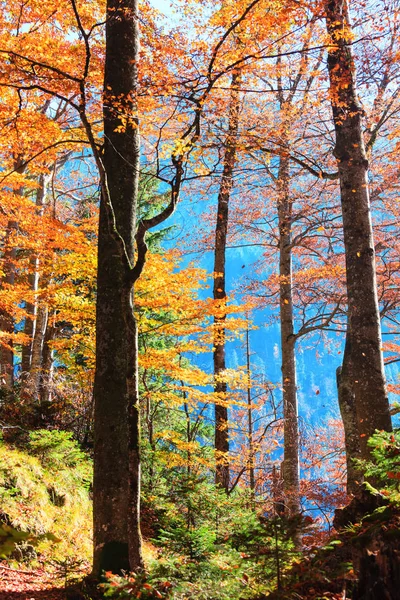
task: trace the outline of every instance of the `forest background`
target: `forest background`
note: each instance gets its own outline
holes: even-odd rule
[[[1,38],[2,279],[0,292],[1,400],[4,464],[1,483],[4,554],[46,557],[67,554],[72,565],[90,554],[90,499],[94,498],[94,574],[143,570],[141,526],[146,538],[144,549],[155,563],[153,579],[113,583],[135,597],[137,585],[148,585],[149,594],[208,597],[202,583],[228,574],[219,597],[256,597],[282,585],[282,573],[303,548],[314,548],[331,534],[333,510],[359,492],[364,469],[380,490],[376,464],[354,462],[354,458],[386,461],[379,451],[397,442],[389,424],[398,391],[398,94],[398,4],[394,0],[371,3],[230,2],[222,4],[181,2],[160,15],[156,4],[108,3],[107,21],[102,3],[65,1],[61,9],[49,2],[12,2],[3,7]],[[398,484],[398,463],[382,466],[387,498]],[[383,430],[375,454],[366,441],[375,430]],[[383,383],[381,361],[384,352],[391,409]],[[374,246],[368,227],[369,188],[374,226]],[[341,217],[352,212],[344,230],[353,232],[343,240]],[[90,457],[94,456],[94,488],[90,487]],[[42,501],[47,508],[33,518],[33,507]],[[140,524],[139,498],[141,480],[143,517]]]

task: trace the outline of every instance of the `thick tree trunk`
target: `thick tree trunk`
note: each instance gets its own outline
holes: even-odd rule
[[[351,536],[351,546],[352,561],[356,579],[351,598],[355,600],[395,600],[399,599],[400,577],[400,563],[399,510],[381,494],[372,494],[365,489],[361,488],[350,504],[343,508],[336,510],[333,525],[338,531],[350,525],[358,524],[367,514],[368,518],[364,519],[362,529]]]
[[[347,473],[347,494],[356,494],[362,481],[362,475],[354,460],[361,458],[360,447],[360,441],[356,417],[354,391],[352,369],[350,337],[349,332],[346,335],[346,342],[342,366],[337,369],[337,379],[338,399],[341,416],[343,422],[345,438],[346,459]]]
[[[21,374],[24,380],[26,374],[29,373],[31,364],[33,340],[35,334],[35,330],[37,309],[37,302],[25,304],[25,310],[28,316],[25,318],[24,333],[31,338],[30,342],[22,346],[21,367]],[[42,174],[39,179],[39,187],[36,196],[36,212],[38,216],[43,216],[44,202],[46,197],[48,185],[52,177],[47,174]],[[39,257],[33,254],[30,260],[30,273],[28,277],[28,282],[31,289],[34,293],[38,290],[39,280]]]
[[[300,511],[299,488],[299,447],[297,394],[296,379],[295,344],[292,289],[292,250],[291,246],[292,212],[292,206],[289,187],[289,159],[281,156],[278,177],[279,196],[278,203],[279,235],[280,314],[282,361],[282,377],[284,424],[284,450],[283,475],[286,507],[288,516],[296,516]]]
[[[137,124],[134,95],[136,91],[138,50],[137,0],[108,0],[107,5],[104,116],[104,145],[102,199],[100,211],[96,318],[96,367],[94,393],[94,575],[98,576],[103,571],[135,570],[142,567],[139,506],[140,487],[139,418],[137,387],[137,355],[136,330],[132,309],[132,293],[127,281],[127,261],[133,262],[139,168],[139,133]],[[124,122],[121,113],[126,115],[125,129],[116,131]],[[122,238],[126,252],[124,256],[119,242]]]
[[[232,77],[228,129],[225,145],[224,167],[218,197],[217,216],[215,234],[214,275],[213,297],[220,307],[220,315],[214,317],[214,345],[213,360],[214,364],[215,420],[216,484],[222,486],[227,492],[229,488],[229,442],[227,394],[227,386],[224,380],[225,362],[225,325],[226,317],[225,312],[226,298],[225,275],[226,246],[229,215],[229,203],[230,195],[233,184],[233,175],[236,159],[236,143],[238,131],[240,100],[239,94],[240,72],[235,72]]]
[[[375,259],[368,186],[368,165],[362,131],[362,119],[363,111],[358,100],[356,90],[355,66],[349,43],[351,32],[346,3],[342,0],[329,0],[326,4],[327,15],[326,20],[328,33],[332,41],[328,53],[328,68],[330,79],[330,89],[336,136],[335,156],[338,162],[342,207],[348,303],[348,317],[350,330],[354,397],[361,447],[361,454],[366,459],[369,455],[368,439],[376,429],[391,431],[391,421],[385,384],[379,312],[376,283]]]
[[[362,541],[358,542],[357,537],[353,542],[353,560],[354,570],[358,577],[352,596],[352,600],[398,600],[400,585],[400,538],[398,532],[398,528],[400,515],[395,512],[391,517],[389,509],[386,509],[387,516],[377,523],[371,526],[363,535]]]

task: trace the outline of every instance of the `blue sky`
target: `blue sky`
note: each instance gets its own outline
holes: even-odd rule
[[[165,14],[168,15],[172,13],[170,0],[150,0],[150,3],[159,10]]]

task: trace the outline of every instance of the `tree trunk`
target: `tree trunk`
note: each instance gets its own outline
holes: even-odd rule
[[[400,515],[397,507],[381,494],[372,494],[367,490],[362,488],[346,507],[336,510],[333,525],[337,531],[359,523],[367,514],[370,518],[363,520],[363,527],[351,536],[349,545],[351,549],[352,561],[356,579],[351,596],[352,600],[395,600],[399,599],[400,577],[400,539],[398,529]]]
[[[29,391],[33,398],[39,402],[40,402],[39,391],[42,372],[43,350],[48,319],[48,308],[46,304],[40,303],[38,307],[35,329],[35,334],[32,345],[32,353],[29,380]]]
[[[8,388],[12,388],[14,383],[14,357],[12,337],[14,330],[14,320],[10,314],[4,310],[0,311],[0,329],[2,336],[0,347],[0,366],[2,383]],[[9,240],[12,235],[13,230],[17,229],[18,225],[15,221],[9,221],[6,233],[6,249],[4,253],[3,261],[4,265],[3,269],[5,274],[2,280],[2,284],[13,285],[15,280],[15,268],[16,248],[7,248]]]
[[[390,537],[387,534],[388,526],[382,527],[377,531],[375,530],[368,540],[362,544],[361,548],[358,548],[358,560],[357,571],[359,578],[352,595],[353,600],[396,600],[399,598],[400,580],[400,543],[398,535]],[[398,525],[398,521],[391,523],[393,531]],[[356,554],[356,550],[354,550],[352,555]]]
[[[37,302],[26,304],[25,309],[28,316],[25,319],[24,330],[24,334],[31,338],[30,342],[22,346],[21,367],[21,374],[23,378],[25,374],[29,373],[31,364],[33,340],[35,332],[35,323],[37,311]],[[47,188],[52,175],[42,174],[39,179],[39,187],[36,196],[36,215],[43,216],[44,204],[47,192]],[[33,292],[37,292],[39,283],[39,259],[37,255],[32,255],[30,261],[30,272],[28,276],[28,282],[30,287]]]
[[[250,352],[249,329],[248,323],[247,322],[246,335],[246,357],[247,379],[247,405],[248,427],[248,448],[249,456],[248,460],[249,480],[252,505],[254,507],[255,493],[255,455],[253,435],[253,418],[252,409],[251,386],[251,375]]]
[[[362,474],[355,464],[354,459],[361,459],[360,448],[360,440],[357,425],[353,384],[351,355],[350,336],[348,331],[346,337],[346,342],[342,366],[336,370],[337,379],[338,399],[341,416],[344,428],[347,472],[347,494],[355,494],[359,488],[362,478]]]
[[[42,407],[48,407],[52,399],[52,385],[54,361],[53,360],[53,351],[51,347],[51,341],[55,338],[56,328],[54,323],[55,315],[53,314],[48,320],[44,340],[42,355],[42,367],[40,376],[39,393],[40,403]]]
[[[152,407],[151,396],[150,392],[146,387],[146,397],[145,418],[147,429],[148,440],[150,451],[148,471],[149,488],[151,492],[153,490],[155,469],[155,458],[156,446],[154,438],[154,425],[152,411]]]
[[[233,184],[233,175],[236,159],[236,143],[238,131],[240,100],[239,94],[240,72],[235,72],[232,77],[228,129],[225,145],[224,165],[218,197],[217,217],[215,235],[214,272],[213,298],[218,304],[220,314],[214,317],[214,349],[213,356],[215,381],[214,385],[215,399],[215,436],[216,470],[215,482],[228,492],[229,488],[229,438],[228,425],[227,386],[224,380],[225,362],[225,328],[226,316],[225,312],[226,300],[225,273],[226,247],[229,213],[229,204],[230,194]]]
[[[6,387],[12,388],[14,384],[14,352],[12,346],[12,340],[11,336],[14,331],[14,319],[3,309],[0,313],[0,331],[4,333],[0,346],[0,375]],[[14,231],[18,230],[18,222],[14,220],[9,220],[5,236],[5,248],[3,258],[3,269],[4,275],[1,284],[8,286],[14,285],[16,272],[16,268],[15,263],[17,254],[17,250],[10,241]],[[14,160],[14,170],[16,173],[23,174],[26,168],[26,166],[20,156]],[[23,195],[23,189],[21,186],[14,194],[21,196]],[[6,336],[10,333],[10,337]]]
[[[187,466],[187,475],[190,476],[192,468],[192,459],[191,444],[192,440],[191,423],[188,403],[187,402],[186,393],[184,390],[183,394],[184,400],[184,408],[186,419],[186,440],[188,444],[188,449],[186,454]],[[182,387],[183,389],[183,382],[181,382]]]
[[[295,345],[293,315],[292,280],[292,251],[291,247],[292,209],[289,187],[289,158],[282,156],[280,160],[278,179],[279,196],[278,203],[279,235],[280,314],[282,361],[282,378],[284,421],[284,450],[283,475],[286,507],[288,516],[296,516],[300,511],[299,488],[299,447],[297,394],[296,381]]]
[[[368,458],[370,454],[367,442],[376,429],[391,431],[391,421],[385,384],[379,312],[376,283],[375,259],[368,186],[368,165],[362,131],[362,119],[363,111],[357,98],[356,87],[355,67],[350,44],[351,29],[347,11],[347,6],[343,0],[329,0],[326,4],[326,16],[327,30],[333,44],[328,51],[328,66],[332,107],[336,137],[335,156],[338,162],[342,207],[348,303],[348,316],[351,346],[354,399],[363,458]]]
[[[125,293],[126,304],[124,308],[125,321],[127,329],[127,348],[128,352],[127,361],[127,371],[128,413],[128,450],[129,472],[129,491],[128,495],[129,501],[128,526],[129,542],[129,560],[131,570],[137,571],[143,569],[142,542],[140,523],[140,488],[141,482],[140,437],[141,433],[140,418],[139,382],[138,363],[138,339],[137,324],[133,309],[133,292],[131,284],[127,285]]]
[[[127,284],[127,265],[133,261],[139,172],[139,135],[134,96],[136,92],[138,47],[137,0],[107,0],[106,57],[104,84],[104,147],[99,231],[96,318],[96,365],[94,391],[94,575],[99,576],[102,571],[136,570],[142,567],[139,505],[140,487],[139,418],[137,384],[137,336],[133,313],[131,285]],[[120,117],[122,112],[127,118],[123,130],[115,130],[125,122]],[[121,251],[121,238],[125,247]],[[119,104],[113,107],[116,98]]]

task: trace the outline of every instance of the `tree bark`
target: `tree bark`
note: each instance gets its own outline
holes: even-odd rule
[[[214,343],[213,360],[214,364],[215,420],[215,437],[216,469],[215,482],[228,492],[229,488],[229,440],[227,394],[227,386],[224,380],[224,372],[226,367],[225,356],[225,345],[226,317],[225,310],[226,302],[225,267],[230,195],[233,184],[233,175],[236,159],[236,145],[238,130],[240,102],[239,90],[240,80],[240,72],[236,71],[232,77],[228,129],[225,145],[224,167],[218,197],[217,216],[215,233],[214,276],[213,297],[219,308],[220,314],[214,317]]]
[[[139,168],[139,135],[134,96],[136,92],[139,37],[137,19],[137,0],[107,0],[106,57],[104,84],[104,147],[102,179],[102,196],[99,227],[96,318],[96,362],[94,399],[94,575],[99,576],[102,571],[136,570],[142,568],[139,503],[140,489],[140,431],[137,386],[137,336],[133,313],[131,285],[127,283],[127,265],[133,262]],[[127,116],[124,130],[116,131],[123,123],[120,117],[121,113]],[[118,98],[118,106],[113,107]]]
[[[2,384],[11,389],[14,384],[14,355],[12,337],[14,330],[14,320],[10,314],[4,310],[0,310],[0,330],[4,336],[0,345],[0,364]],[[14,262],[16,257],[16,248],[7,248],[9,240],[12,235],[13,230],[17,229],[18,225],[15,221],[9,221],[6,233],[6,248],[3,259],[4,265],[4,276],[2,280],[2,284],[13,285],[15,280],[15,266]]]
[[[370,208],[368,181],[368,164],[362,131],[363,110],[357,98],[355,68],[350,43],[351,28],[346,3],[342,0],[329,0],[326,4],[326,22],[332,45],[328,50],[328,68],[330,80],[330,91],[336,138],[334,153],[338,163],[342,208],[348,303],[348,317],[351,347],[354,398],[362,457],[368,458],[370,453],[367,441],[376,429],[390,431],[392,427],[385,384],[379,311],[377,295],[374,247]]]
[[[129,545],[129,560],[131,570],[140,570],[144,567],[142,552],[142,540],[140,524],[140,497],[141,475],[140,445],[141,439],[139,384],[138,361],[138,337],[137,324],[133,309],[133,290],[131,284],[128,284],[125,291],[125,301],[124,312],[127,331],[127,373],[126,377],[128,397],[128,450],[129,472],[129,488],[128,492],[129,504],[128,523]]]
[[[353,459],[361,459],[360,442],[355,409],[355,401],[353,384],[350,336],[348,331],[346,335],[346,342],[342,366],[336,370],[337,379],[338,399],[340,411],[344,429],[346,455],[347,477],[347,494],[355,494],[359,488],[362,481],[362,474]]]
[[[14,352],[12,346],[12,340],[11,336],[14,331],[14,318],[3,309],[0,313],[0,331],[6,334],[10,334],[9,338],[5,335],[2,341],[6,344],[0,343],[0,374],[4,384],[9,388],[12,388],[14,384]],[[15,263],[17,254],[17,250],[10,241],[14,232],[18,229],[18,222],[14,220],[10,219],[8,223],[5,238],[5,248],[3,258],[3,269],[4,275],[1,282],[2,285],[11,286],[15,283],[16,268]],[[24,173],[26,166],[21,157],[17,157],[14,161],[14,171],[20,174]],[[14,194],[21,196],[23,195],[23,189],[21,186]]]
[[[28,316],[25,318],[24,333],[31,338],[30,342],[22,346],[21,367],[21,374],[23,378],[30,370],[32,355],[33,339],[35,334],[35,330],[37,310],[37,302],[26,303],[25,310]],[[36,194],[36,213],[39,217],[43,215],[44,203],[47,193],[47,189],[51,176],[46,174],[42,174],[39,179],[39,187]],[[40,275],[39,268],[39,259],[37,255],[32,255],[30,261],[30,272],[28,276],[28,282],[30,287],[33,292],[37,292],[39,284],[39,279]]]
[[[281,334],[283,407],[284,417],[284,451],[283,474],[286,510],[288,516],[295,516],[300,512],[299,472],[299,447],[297,394],[296,379],[295,344],[292,289],[292,249],[291,245],[292,217],[292,203],[290,197],[289,182],[290,172],[289,174],[290,163],[288,157],[282,156],[280,160],[278,178],[278,189],[279,193],[278,204],[279,236],[279,265],[280,285],[279,289]]]
[[[248,440],[248,450],[249,454],[248,463],[249,477],[250,495],[253,508],[254,506],[256,484],[255,479],[255,454],[253,434],[253,418],[252,409],[251,386],[251,374],[250,351],[249,326],[247,322],[246,335],[246,358],[247,380],[247,408]]]
[[[53,355],[53,351],[51,347],[51,343],[54,339],[56,334],[56,329],[54,321],[55,317],[54,312],[48,319],[44,340],[42,355],[42,365],[39,388],[39,393],[40,403],[42,407],[48,407],[52,399],[52,387],[54,364]]]
[[[29,384],[29,391],[32,395],[34,399],[40,402],[39,391],[42,372],[43,351],[48,320],[48,306],[42,302],[38,306],[35,329],[35,333],[32,345],[32,354],[28,386]]]

